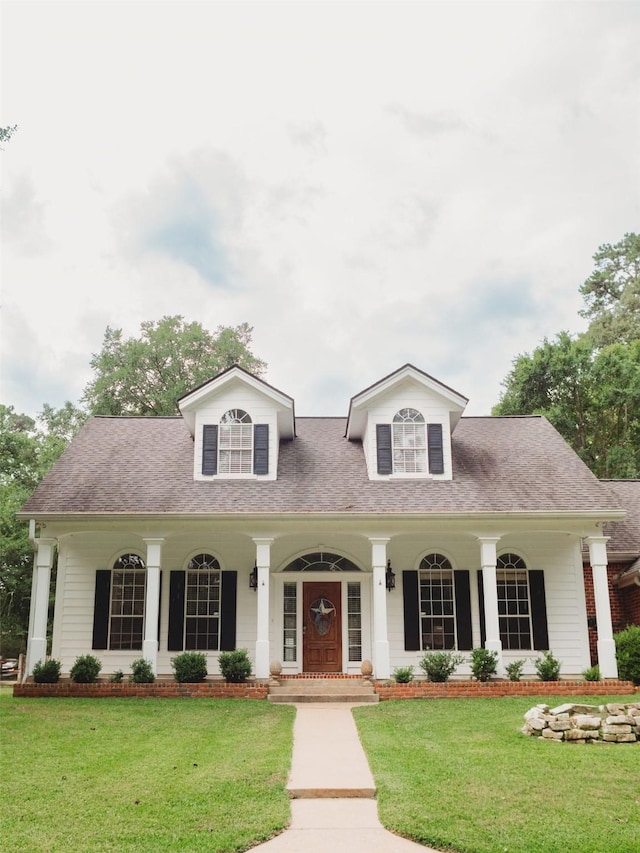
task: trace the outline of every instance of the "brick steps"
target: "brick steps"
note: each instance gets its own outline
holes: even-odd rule
[[[275,703],[333,703],[337,702],[348,703],[377,703],[379,699],[372,683],[363,679],[345,678],[306,678],[295,678],[283,679],[277,683],[270,684],[269,689],[268,701]]]

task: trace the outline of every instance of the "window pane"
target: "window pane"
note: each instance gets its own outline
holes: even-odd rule
[[[288,662],[294,662],[297,658],[297,588],[295,583],[285,583],[283,586],[283,601],[284,619],[283,642],[283,661]]]
[[[185,650],[219,650],[219,628],[221,575],[218,561],[210,554],[201,554],[190,561],[189,568],[194,570],[187,571],[185,605]]]
[[[113,571],[110,607],[109,640],[109,648],[114,650],[141,649],[142,643],[146,574],[143,561],[135,555],[130,554],[122,556],[116,561],[115,566],[131,567]]]
[[[456,645],[455,620],[455,604],[453,570],[449,561],[443,554],[433,553],[424,557],[420,564],[419,585],[422,649],[427,650],[437,650],[454,649]]]
[[[515,554],[505,554],[498,558],[497,565],[497,587],[500,636],[504,649],[532,649],[532,628],[530,618],[528,574],[524,561]]]
[[[357,582],[347,584],[348,637],[349,655],[349,662],[357,662],[362,660],[362,638],[361,585]]]

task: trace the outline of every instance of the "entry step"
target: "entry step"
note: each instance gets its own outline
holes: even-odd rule
[[[342,679],[338,678],[286,678],[270,685],[269,690],[268,700],[275,703],[290,703],[288,704],[327,702],[362,703],[375,703],[379,701],[379,697],[375,692],[373,684],[369,680],[349,678]]]

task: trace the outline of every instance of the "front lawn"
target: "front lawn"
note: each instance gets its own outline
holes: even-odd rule
[[[523,736],[520,732],[525,711],[540,701],[554,707],[565,701],[560,698],[524,698],[388,701],[375,706],[354,708],[354,716],[377,785],[380,821],[388,828],[429,846],[462,853],[637,853],[640,849],[640,744],[576,744],[551,742]],[[573,697],[567,700],[597,705],[609,702],[632,702],[640,699],[637,695],[626,697]]]
[[[0,778],[0,845],[17,853],[77,853],[168,853],[172,851],[243,851],[280,831],[291,818],[286,784],[291,758],[294,708],[255,701],[192,699],[14,699],[4,687],[0,692],[0,732],[2,755]]]

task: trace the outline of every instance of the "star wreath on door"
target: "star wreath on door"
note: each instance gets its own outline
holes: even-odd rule
[[[321,636],[326,635],[330,628],[335,608],[329,600],[321,596],[311,604],[310,609],[312,619],[316,632]]]

